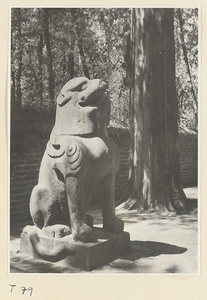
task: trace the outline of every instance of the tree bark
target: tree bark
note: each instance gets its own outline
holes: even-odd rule
[[[74,76],[74,54],[75,40],[73,37],[72,40],[70,44],[70,52],[68,56],[68,72],[71,80]]]
[[[11,96],[11,110],[13,111],[15,109],[16,97],[16,83],[15,76],[14,65],[13,67],[11,63],[11,66]],[[14,43],[13,45],[14,33],[13,26],[11,26],[11,61],[12,61],[14,54]]]
[[[15,106],[15,102],[16,96],[15,97],[16,92],[15,94],[16,89],[15,78],[15,74],[13,70],[11,70],[11,77],[12,81],[11,92],[11,105],[12,111],[14,110]]]
[[[19,41],[18,48],[18,68],[16,78],[16,94],[17,98],[16,105],[17,108],[21,108],[22,104],[22,98],[21,81],[22,69],[23,65],[22,60],[22,45],[21,38],[22,40],[21,25],[21,9],[19,8],[17,9],[17,13],[18,27],[17,25],[18,37]]]
[[[51,102],[55,101],[54,100],[54,83],[53,68],[53,64],[52,55],[50,38],[49,25],[49,11],[47,8],[43,8],[44,14],[44,35],[45,41],[48,57],[48,64],[49,82],[49,94]]]
[[[146,210],[163,212],[168,211],[186,212],[189,208],[186,199],[185,195],[182,189],[179,154],[178,115],[178,105],[176,97],[175,76],[174,42],[173,19],[173,9],[166,9],[138,8],[132,10],[132,27],[130,51],[130,63],[128,67],[128,76],[130,80],[130,129],[131,137],[130,154],[129,187],[125,197],[126,200],[124,204],[125,208],[136,208],[140,211]]]
[[[32,46],[30,45],[28,46],[29,50],[29,55],[28,53],[29,58],[30,66],[33,76],[34,79],[36,84],[36,89],[35,89],[38,93],[39,89],[39,82],[38,77],[35,70],[35,67],[32,60]]]
[[[90,77],[87,65],[85,56],[82,44],[82,41],[80,37],[77,37],[78,41],[79,53],[81,57],[82,67],[83,65],[83,70],[85,77],[88,77],[86,78],[90,79]]]
[[[40,100],[40,106],[42,109],[43,103],[43,74],[42,70],[43,64],[43,38],[42,33],[40,33],[40,37],[38,45],[38,61],[39,77],[39,84]]]

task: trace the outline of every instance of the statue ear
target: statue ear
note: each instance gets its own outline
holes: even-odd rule
[[[74,92],[70,91],[72,92],[67,92],[67,95],[63,94],[59,94],[57,98],[57,103],[60,107],[64,106],[67,102],[69,102],[70,99],[71,101]]]

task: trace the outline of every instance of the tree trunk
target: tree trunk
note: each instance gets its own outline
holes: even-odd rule
[[[15,94],[16,89],[15,84],[16,86],[15,81],[15,75],[13,70],[11,70],[11,77],[12,81],[11,92],[11,110],[13,111],[15,107],[15,97],[16,99]]]
[[[147,210],[164,212],[165,211],[172,211],[185,212],[189,210],[185,195],[182,189],[179,154],[178,115],[178,105],[176,97],[175,76],[174,42],[173,21],[173,9],[132,9],[132,26],[130,60],[129,71],[130,83],[130,131],[131,135],[130,156],[129,187],[126,196],[127,201],[123,204],[127,208],[138,208],[139,211]]]
[[[53,64],[51,48],[50,36],[49,29],[49,9],[45,8],[43,8],[44,14],[44,33],[45,41],[48,57],[48,64],[49,82],[49,94],[51,102],[55,101],[54,100],[54,83],[53,68]]]
[[[82,41],[80,37],[77,37],[78,41],[79,53],[81,57],[82,67],[83,65],[83,70],[85,77],[88,77],[86,78],[90,79],[90,77],[87,65],[85,56],[82,44]]]
[[[70,44],[70,53],[68,55],[68,72],[71,80],[74,76],[74,54],[75,40],[73,37],[72,40]]]
[[[39,82],[38,77],[35,70],[35,65],[33,64],[32,57],[32,46],[30,45],[28,45],[29,53],[28,55],[29,57],[30,66],[33,76],[34,79],[36,84],[36,89],[34,90],[39,91]]]
[[[40,100],[40,106],[42,109],[43,103],[43,75],[42,71],[43,63],[43,38],[42,33],[40,33],[40,37],[38,45],[38,61],[39,77],[39,84]]]
[[[11,63],[10,69],[11,67],[11,110],[13,111],[15,109],[16,97],[16,85],[15,76],[14,65],[13,67]],[[11,62],[14,55],[14,46],[13,42],[14,34],[13,26],[11,26]]]
[[[84,74],[88,79],[90,79],[90,75],[88,69],[88,68],[84,51],[82,38],[82,34],[81,30],[77,21],[78,18],[84,18],[83,14],[82,14],[81,10],[74,8],[71,9],[71,14],[73,19],[74,27],[75,34],[78,44],[79,53],[81,58],[82,65]],[[82,15],[79,15],[80,13]],[[78,13],[79,11],[79,14]]]
[[[19,41],[18,48],[18,68],[16,78],[16,94],[17,98],[16,105],[17,108],[21,108],[22,102],[22,95],[21,84],[22,66],[23,68],[22,59],[22,45],[21,41],[22,37],[21,28],[21,10],[19,7],[17,10],[17,16],[18,24],[17,28],[18,32],[18,37]]]
[[[73,55],[72,53],[68,55],[68,72],[71,80],[74,76],[74,53]]]

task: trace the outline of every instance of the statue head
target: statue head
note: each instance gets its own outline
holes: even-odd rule
[[[106,83],[105,83],[98,79],[89,80],[88,78],[82,77],[77,77],[79,78],[74,78],[66,83],[61,90],[57,98],[57,102],[56,117],[55,126],[53,131],[53,135],[83,135],[95,133],[100,130],[105,130],[109,122],[110,116],[110,102],[105,93],[107,87]]]

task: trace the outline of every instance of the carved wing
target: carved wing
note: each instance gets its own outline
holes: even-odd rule
[[[54,169],[59,180],[60,180],[65,183],[65,179],[70,176],[77,174],[80,170],[83,164],[83,152],[86,153],[84,145],[78,141],[73,137],[69,137],[65,138],[63,137],[61,140],[59,137],[58,143],[53,143],[51,142],[48,147],[48,152],[47,150],[48,155],[52,160],[52,169]]]
[[[81,144],[77,142],[78,141],[74,139],[74,141],[73,139],[68,147],[67,146],[66,153],[68,165],[68,169],[73,172],[79,169],[80,169],[82,162],[83,155],[82,154]]]

